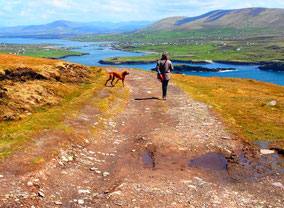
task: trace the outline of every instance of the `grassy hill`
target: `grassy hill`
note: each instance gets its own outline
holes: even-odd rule
[[[251,28],[255,28],[256,30],[261,28],[269,29],[272,33],[271,29],[278,32],[283,31],[284,27],[284,9],[253,8],[244,8],[246,9],[226,10],[220,10],[212,11],[202,15],[195,17],[172,17],[161,20],[139,31],[147,31],[151,32],[158,31],[175,31],[180,30],[185,31],[196,30],[228,28],[240,29]]]
[[[23,118],[30,114],[35,110],[45,106],[52,106],[60,104],[63,99],[71,93],[82,87],[83,83],[89,83],[93,76],[96,76],[96,72],[85,66],[66,62],[47,59],[36,58],[14,55],[0,54],[0,121],[18,120]]]
[[[73,64],[68,62],[55,60],[14,55],[0,54],[0,159],[10,154],[14,150],[19,148],[39,132],[49,130],[59,131],[63,134],[72,134],[73,129],[64,123],[66,119],[77,116],[80,112],[81,107],[86,103],[90,106],[94,106],[98,108],[98,114],[103,112],[105,116],[112,105],[111,113],[115,113],[114,110],[122,107],[122,101],[127,98],[127,90],[121,92],[122,87],[111,88],[105,89],[104,85],[108,75],[105,69],[97,67],[89,67],[78,64]],[[103,89],[106,91],[107,95],[102,98],[94,99]],[[59,146],[71,142],[66,140],[60,142]],[[82,138],[80,137],[75,139],[79,143]],[[118,103],[117,106],[114,102]]]

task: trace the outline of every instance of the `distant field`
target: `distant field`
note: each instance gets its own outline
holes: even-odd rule
[[[71,51],[69,48],[55,47],[48,44],[23,44],[25,45],[19,44],[0,44],[0,53],[14,54],[41,58],[60,58],[68,56],[75,56],[84,55],[85,53],[78,52],[74,51]]]
[[[162,32],[141,32],[126,34],[104,35],[100,35],[73,37],[73,40],[82,41],[117,41],[113,44],[113,48],[129,51],[154,52],[161,53],[164,51],[169,51],[171,59],[192,61],[215,60],[245,62],[258,62],[262,61],[271,62],[284,60],[284,38],[281,31],[269,31],[268,29],[254,28],[237,29],[229,28],[225,28],[221,29],[188,31]],[[119,62],[130,61],[153,61],[159,58],[159,54],[152,54],[147,56],[127,57],[118,57],[106,59],[103,61],[115,61]]]
[[[262,36],[278,36],[280,31],[273,31],[273,32],[266,28],[256,28],[251,27],[247,28],[241,29],[230,28],[208,29],[188,31],[173,31],[165,32],[167,31],[153,32],[138,32],[123,34],[102,34],[100,35],[96,34],[92,35],[78,36],[69,38],[69,39],[79,41],[92,41],[96,42],[105,41],[117,41],[121,43],[130,42],[134,41],[135,42],[142,42],[144,43],[149,42],[153,43],[164,42],[184,42],[200,40],[206,41],[210,41],[217,40],[215,41],[224,40],[243,40],[251,37]]]
[[[160,54],[152,54],[145,56],[123,57],[109,58],[104,61],[131,61],[154,60],[158,59],[163,51],[168,51],[170,54],[170,59],[181,60],[201,61],[206,60],[238,61],[239,62],[249,62],[272,61],[283,60],[284,47],[278,45],[274,45],[273,43],[268,44],[264,44],[257,42],[215,42],[209,42],[207,43],[197,43],[190,45],[148,45],[128,46],[122,44],[119,48],[123,50],[132,51],[154,52],[158,52]]]

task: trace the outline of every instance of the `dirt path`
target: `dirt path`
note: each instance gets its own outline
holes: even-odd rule
[[[78,137],[82,138],[82,143],[68,146],[64,149],[41,169],[34,171],[29,170],[23,171],[16,159],[17,155],[1,164],[0,177],[0,207],[138,207],[266,207],[282,207],[283,203],[284,183],[283,173],[279,172],[271,162],[274,156],[258,156],[258,152],[231,134],[205,104],[191,99],[178,87],[170,83],[167,101],[160,100],[161,90],[160,85],[151,74],[130,69],[130,74],[126,82],[130,92],[130,98],[126,105],[125,111],[114,117],[106,119],[100,116],[96,108],[88,105],[82,108],[80,115],[76,118],[66,120],[66,124],[73,127]],[[35,144],[39,146],[39,152],[66,136],[56,132],[44,132],[39,135]],[[206,155],[205,161],[195,160],[192,164],[199,166],[207,165],[209,169],[189,167],[189,162],[195,158],[207,153],[219,153]],[[92,135],[91,129],[96,126],[101,129],[96,135]],[[99,97],[107,96],[107,88],[100,93]],[[102,121],[104,126],[100,125]]]

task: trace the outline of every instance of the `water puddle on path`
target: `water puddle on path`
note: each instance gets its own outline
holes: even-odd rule
[[[218,171],[226,170],[227,168],[227,161],[225,157],[216,153],[207,153],[190,161],[189,165],[187,166],[192,167],[194,167],[201,168],[209,170]]]
[[[275,148],[275,147],[270,148],[270,142],[268,141],[256,141],[255,144],[259,146],[261,149],[260,151],[262,155],[261,155],[260,159],[262,164],[269,164],[276,169],[277,169],[281,172],[284,172],[284,166],[283,168],[284,160],[284,150],[279,148]]]
[[[142,156],[142,160],[144,165],[144,167],[153,167],[151,168],[155,167],[155,164],[153,158],[153,154],[149,152],[144,152]]]

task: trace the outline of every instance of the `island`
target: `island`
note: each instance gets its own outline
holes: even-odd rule
[[[284,63],[278,62],[274,62],[276,63],[273,63],[262,65],[258,67],[261,70],[271,71],[280,72],[284,72]]]

